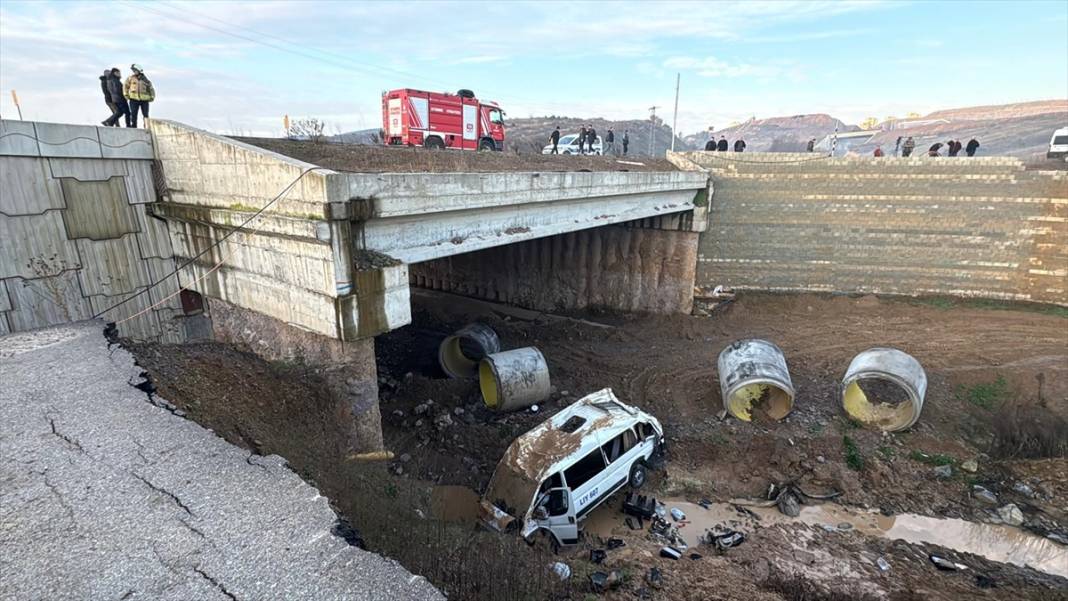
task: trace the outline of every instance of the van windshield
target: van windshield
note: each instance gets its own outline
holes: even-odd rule
[[[538,489],[538,483],[531,481],[518,471],[512,469],[506,464],[502,462],[495,471],[493,475],[484,497],[487,501],[520,520],[524,519]]]

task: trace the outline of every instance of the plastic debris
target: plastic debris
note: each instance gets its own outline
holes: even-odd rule
[[[649,497],[631,492],[626,497],[623,504],[622,509],[624,513],[646,519],[652,518],[657,512],[657,508],[660,504],[656,502],[655,498]]]
[[[655,514],[662,519],[666,517],[666,510],[665,506],[661,503],[657,502],[656,503],[654,499],[655,507]]]
[[[537,413],[539,410],[539,406],[536,404],[532,405],[531,405],[529,409],[531,413]]]
[[[727,530],[720,532],[709,532],[705,542],[715,548],[722,553],[731,548],[740,545],[746,538],[744,534],[738,531],[732,530]]]
[[[608,590],[617,588],[622,583],[623,579],[622,573],[618,570],[612,570],[607,573],[598,571],[593,573],[589,576],[592,588],[596,592],[604,592]]]
[[[557,576],[561,581],[566,580],[571,577],[571,569],[566,563],[560,562],[555,562],[551,567],[552,570]]]
[[[710,509],[710,507],[712,503],[712,501],[706,498],[702,498],[702,499],[698,501],[698,505],[702,507],[702,508],[706,510]]]
[[[590,561],[595,564],[599,564],[603,562],[607,555],[606,551],[602,549],[590,549]]]
[[[616,549],[625,546],[626,544],[624,540],[619,538],[609,538],[606,542],[606,549],[611,550]]]
[[[671,559],[676,560],[680,559],[682,555],[682,552],[674,548],[670,547],[663,547],[660,551],[660,556]]]
[[[876,565],[881,572],[885,572],[889,571],[891,567],[888,561],[884,557],[879,557],[876,561]]]
[[[670,512],[672,517],[676,521],[681,521],[686,519],[685,513],[677,508],[672,508]]]
[[[930,560],[939,570],[946,571],[951,571],[966,570],[967,566],[952,561],[942,557],[933,554],[928,556]]]
[[[661,588],[663,583],[663,579],[661,571],[655,567],[651,567],[646,576],[646,581],[652,588],[657,589]]]

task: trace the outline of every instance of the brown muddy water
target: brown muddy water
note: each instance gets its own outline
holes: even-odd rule
[[[667,512],[676,507],[686,515],[685,520],[675,522],[684,541],[691,547],[697,546],[707,530],[725,527],[747,532],[757,528],[786,524],[802,523],[842,531],[855,530],[862,534],[913,543],[927,543],[981,556],[994,561],[1029,567],[1049,574],[1068,577],[1068,548],[1052,541],[1011,526],[976,523],[958,519],[929,517],[911,514],[888,516],[832,504],[803,506],[799,517],[791,518],[782,514],[775,508],[745,507],[753,514],[748,514],[727,503],[712,503],[707,510],[699,505],[680,500],[663,500]],[[613,499],[591,513],[584,525],[585,531],[604,537],[624,535],[630,531],[624,523],[619,499]]]

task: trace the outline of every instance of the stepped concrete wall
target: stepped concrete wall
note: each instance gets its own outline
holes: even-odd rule
[[[1018,159],[1003,157],[961,158],[885,158],[853,157],[832,159],[821,155],[782,153],[716,153],[694,152],[673,154],[678,165],[711,173],[714,191],[709,208],[709,225],[699,244],[696,282],[699,287],[729,286],[740,289],[876,293],[906,295],[947,295],[1068,304],[1068,172],[1028,171]]]
[[[149,133],[143,130],[1,120],[0,131],[0,334],[88,319],[170,274],[175,267],[167,224],[149,213],[147,207],[156,200],[152,167],[153,151]],[[182,311],[176,278],[170,278],[155,288],[102,315],[103,320],[117,322],[118,335],[132,339],[175,342],[207,333],[203,318],[188,319]]]

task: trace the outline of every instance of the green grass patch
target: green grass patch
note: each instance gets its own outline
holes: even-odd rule
[[[896,455],[895,448],[888,446],[880,446],[877,450],[882,457],[888,461],[893,459]]]
[[[936,466],[949,465],[954,466],[959,462],[954,458],[944,454],[928,454],[914,449],[909,455],[909,458],[915,461],[929,465]]]
[[[957,400],[966,401],[978,407],[989,410],[994,408],[1007,398],[1009,391],[1008,383],[1002,375],[991,383],[981,383],[968,387],[962,385],[957,388],[956,394]]]
[[[860,471],[864,469],[865,463],[864,458],[854,440],[847,435],[844,435],[842,440],[844,449],[845,461],[848,467],[856,471]]]

